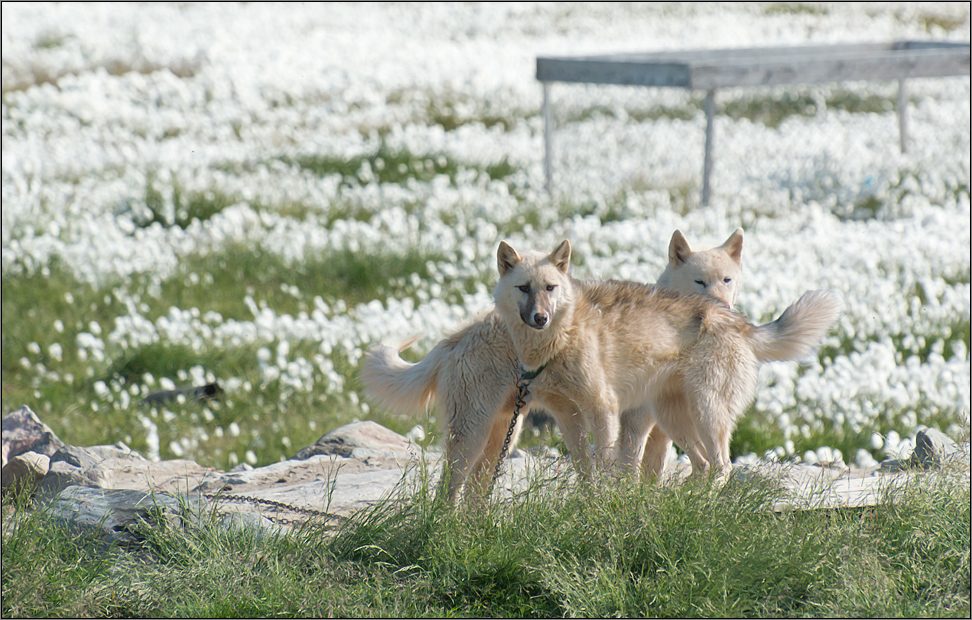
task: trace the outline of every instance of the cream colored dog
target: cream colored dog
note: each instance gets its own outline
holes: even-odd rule
[[[836,295],[825,290],[806,293],[773,323],[756,327],[723,303],[702,295],[681,295],[653,286],[621,281],[583,282],[569,276],[570,244],[565,240],[549,255],[533,251],[521,256],[507,242],[501,242],[497,255],[500,280],[494,294],[497,311],[507,327],[524,376],[531,376],[529,391],[554,416],[576,464],[583,473],[590,473],[586,434],[593,435],[597,465],[608,468],[618,460],[628,470],[641,462],[646,438],[655,425],[685,451],[697,476],[711,471],[721,480],[730,474],[729,443],[735,423],[755,394],[758,363],[798,359],[816,347],[839,317],[840,305]]]
[[[468,496],[480,498],[488,492],[492,483],[491,476],[505,439],[513,413],[518,375],[517,356],[505,326],[494,311],[437,344],[423,360],[414,364],[403,361],[398,352],[410,345],[414,340],[397,349],[382,344],[369,352],[363,363],[361,375],[368,399],[398,413],[421,413],[436,398],[442,423],[448,432],[446,443],[446,469],[441,480],[447,497],[452,501],[465,482]],[[738,229],[717,248],[693,251],[681,231],[675,231],[669,244],[669,262],[658,284],[683,293],[702,292],[731,305],[735,303],[741,278],[742,230]],[[644,446],[643,469],[648,477],[661,475],[672,441],[657,428],[650,432]],[[514,429],[511,445],[515,445],[522,426],[522,416]],[[641,416],[625,417],[635,433]]]

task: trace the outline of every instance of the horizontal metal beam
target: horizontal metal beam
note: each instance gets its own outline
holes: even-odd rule
[[[893,80],[909,78],[968,75],[970,71],[970,48],[968,44],[906,41],[884,44],[777,47],[620,54],[579,57],[537,57],[537,79],[542,82],[562,82],[673,87],[704,90],[740,86],[765,86],[861,80]]]

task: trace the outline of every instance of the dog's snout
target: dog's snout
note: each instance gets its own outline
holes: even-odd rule
[[[536,312],[533,317],[534,323],[537,327],[542,327],[546,324],[548,320],[548,316],[544,313],[540,312]]]

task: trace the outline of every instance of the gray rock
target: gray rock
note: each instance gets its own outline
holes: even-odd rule
[[[224,530],[232,532],[253,532],[258,540],[262,540],[268,537],[276,536],[285,533],[284,528],[258,513],[250,512],[231,512],[223,515],[220,519],[220,525]]]
[[[85,448],[88,452],[103,460],[112,459],[117,459],[139,461],[145,461],[147,460],[139,453],[131,449],[128,445],[120,441],[110,445],[103,445],[93,446]]]
[[[0,473],[0,482],[2,482],[2,492],[4,496],[10,493],[20,493],[26,491],[33,494],[37,486],[47,473],[50,466],[50,458],[46,455],[30,451],[13,457],[2,469]]]
[[[289,460],[303,460],[318,455],[331,455],[351,457],[355,448],[363,448],[386,454],[391,453],[406,455],[417,455],[421,453],[421,448],[404,437],[372,421],[363,421],[345,425],[327,433],[316,442],[300,450]]]
[[[163,526],[182,527],[189,523],[198,523],[203,509],[201,504],[185,497],[180,498],[164,493],[148,493],[141,491],[121,489],[97,489],[71,485],[50,501],[49,507],[53,517],[75,529],[100,536],[110,544],[133,544],[144,540],[145,529]]]
[[[53,497],[69,486],[79,486],[99,488],[111,488],[114,481],[114,473],[112,467],[103,465],[107,460],[84,448],[73,446],[64,446],[51,457],[49,470],[39,484],[38,489],[38,494],[44,497]]]
[[[881,461],[879,465],[878,472],[885,473],[892,473],[908,471],[914,468],[914,466],[911,459],[899,459],[889,458]]]
[[[137,541],[144,532],[141,527],[170,523],[185,527],[197,522],[263,537],[290,531],[310,519],[308,526],[334,528],[345,518],[384,499],[398,500],[400,493],[408,493],[440,478],[443,456],[433,451],[424,451],[404,437],[372,422],[358,422],[333,430],[289,460],[256,468],[244,464],[227,473],[184,460],[148,461],[121,444],[90,448],[64,447],[51,458],[51,469],[41,481],[48,497],[60,495],[62,509],[87,515],[75,517],[66,512],[64,517],[93,528],[98,519],[109,519],[103,535],[111,540]],[[763,461],[757,458],[746,466],[738,462],[732,473],[733,482],[777,483],[782,486],[774,510],[794,510],[871,505],[886,499],[880,492],[884,484],[899,484],[913,477],[911,459],[887,460],[880,471]],[[566,477],[577,477],[567,458],[552,458],[557,454],[549,449],[533,454],[530,450],[518,451],[505,462],[495,487],[498,497],[507,498],[536,484],[557,493]],[[664,479],[676,482],[689,474],[690,466],[677,464]],[[143,502],[152,497],[179,498],[175,504],[165,503],[161,511]],[[962,444],[957,456],[964,460],[967,480],[969,444]],[[205,507],[203,512],[186,511],[185,502]],[[106,493],[106,486],[128,494]]]
[[[397,458],[401,458],[410,456],[414,454],[418,454],[418,452],[411,453],[400,450],[386,450],[370,448],[357,447],[352,447],[348,458],[363,461],[367,461],[376,459],[393,460]]]
[[[954,455],[961,452],[959,446],[946,435],[934,428],[928,428],[918,432],[915,441],[915,447],[911,459],[912,466],[930,468],[939,466]]]
[[[26,405],[2,419],[2,463],[0,467],[6,465],[11,458],[29,451],[51,456],[64,444],[50,428],[40,420],[34,412]]]

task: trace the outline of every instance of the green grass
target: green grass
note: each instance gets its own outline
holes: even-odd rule
[[[13,512],[7,499],[3,524],[3,616],[107,616],[256,617],[282,616],[427,617],[499,616],[504,617],[775,617],[967,617],[969,613],[970,494],[967,483],[919,479],[912,483],[898,502],[865,509],[774,513],[766,508],[779,492],[775,483],[732,481],[719,491],[699,482],[670,487],[619,484],[578,487],[560,480],[534,485],[511,501],[478,511],[449,510],[434,500],[426,476],[399,497],[360,513],[333,535],[309,527],[286,537],[261,538],[248,531],[225,532],[211,524],[184,529],[161,525],[141,530],[146,542],[134,548],[110,548],[51,519],[44,510]]]
[[[792,92],[788,91],[778,96],[771,97],[757,93],[722,103],[718,112],[736,121],[743,118],[776,129],[787,119],[795,116],[810,117],[822,112],[821,103],[829,110],[840,110],[856,114],[869,113],[882,113],[894,111],[894,98],[877,95],[863,95],[841,89],[835,90],[826,98],[816,98],[810,90],[802,89]]]
[[[968,19],[968,15],[960,15],[952,16],[924,14],[919,17],[920,24],[921,22],[927,32],[932,32],[935,28],[939,28],[947,32],[953,31],[961,27]]]
[[[158,298],[167,302],[148,315],[151,319],[168,311],[169,305],[184,308],[197,308],[218,312],[224,319],[253,320],[252,312],[241,302],[247,294],[266,304],[279,314],[286,313],[294,315],[301,311],[314,311],[314,298],[318,296],[331,305],[342,299],[349,308],[376,299],[407,296],[413,292],[408,283],[413,274],[423,280],[430,277],[429,263],[444,260],[443,256],[412,249],[402,253],[379,250],[359,252],[346,249],[338,249],[304,257],[301,261],[288,262],[277,254],[258,248],[230,245],[210,254],[186,258],[175,276],[162,283]]]
[[[356,398],[319,382],[309,391],[292,391],[276,382],[262,385],[256,350],[264,346],[275,352],[278,342],[194,349],[191,345],[157,341],[127,346],[106,342],[118,318],[129,315],[131,304],[150,322],[169,313],[171,307],[220,314],[221,320],[253,321],[253,313],[244,300],[249,295],[257,304],[294,317],[315,311],[317,297],[336,308],[351,307],[365,301],[412,295],[412,278],[429,279],[428,262],[444,259],[413,250],[400,255],[389,252],[357,253],[338,249],[291,265],[264,250],[230,246],[212,254],[185,257],[176,274],[161,283],[138,275],[125,285],[96,289],[80,282],[55,263],[33,274],[4,273],[2,325],[3,415],[27,404],[63,439],[75,445],[93,445],[123,441],[144,454],[150,448],[141,417],[157,425],[161,458],[176,458],[169,443],[188,438],[185,456],[208,466],[230,468],[250,450],[263,465],[288,457],[332,428],[369,415]],[[190,385],[189,371],[198,366],[221,382],[233,377],[250,383],[253,389],[209,403],[173,402],[151,408],[140,404],[147,391],[163,389],[158,384],[146,385],[142,377],[169,378],[180,386]],[[345,386],[357,388],[357,368],[339,351],[329,356]],[[93,333],[105,342],[103,359],[82,356],[76,344],[78,335]],[[319,353],[319,343],[291,341],[288,359],[313,360]],[[379,415],[378,421],[399,432],[407,432],[418,420]],[[109,386],[112,397],[107,402],[96,389],[99,382]],[[140,390],[123,403],[117,395],[134,387]],[[59,361],[51,352],[52,346],[63,350]],[[228,432],[232,423],[239,433]]]
[[[178,183],[173,183],[167,197],[156,185],[165,185],[156,181],[156,174],[149,172],[144,193],[144,201],[147,211],[138,215],[134,218],[136,224],[146,228],[154,224],[158,224],[165,228],[174,227],[185,229],[194,222],[204,222],[238,201],[235,197],[216,192],[201,193],[193,192],[187,194]]]
[[[447,100],[429,102],[426,112],[429,123],[441,126],[446,131],[452,131],[466,124],[480,123],[487,128],[499,126],[506,132],[510,131],[514,125],[514,121],[506,115],[482,114],[473,116],[467,115],[460,111],[460,102]]]
[[[797,2],[777,2],[775,3],[770,3],[765,7],[764,11],[766,15],[827,15],[828,11],[825,7],[819,6],[813,4]]]
[[[769,94],[764,90],[753,90],[741,91],[740,95],[717,101],[717,115],[734,120],[744,119],[775,129],[788,119],[794,117],[813,117],[825,109],[844,111],[852,114],[887,113],[895,111],[896,101],[895,97],[876,94],[865,94],[841,88],[831,88],[826,96],[819,96],[819,90],[811,87],[788,88],[780,94]],[[647,122],[663,119],[689,121],[704,112],[705,99],[700,95],[692,95],[684,106],[671,106],[657,105],[641,108],[635,107],[625,111],[628,118],[636,122]],[[571,113],[558,122],[567,123],[586,121],[598,116],[613,117],[617,116],[615,109],[601,105],[593,105]]]
[[[469,167],[443,155],[422,156],[403,150],[393,149],[382,143],[375,153],[362,155],[350,158],[343,158],[327,155],[304,155],[295,157],[287,156],[280,159],[285,163],[296,166],[319,176],[340,175],[344,184],[349,185],[365,184],[373,182],[402,184],[412,180],[423,182],[428,182],[440,175],[447,176],[454,185],[457,176],[462,169]],[[494,180],[500,180],[514,173],[515,169],[508,161],[504,160],[500,162],[482,167],[481,171]]]

